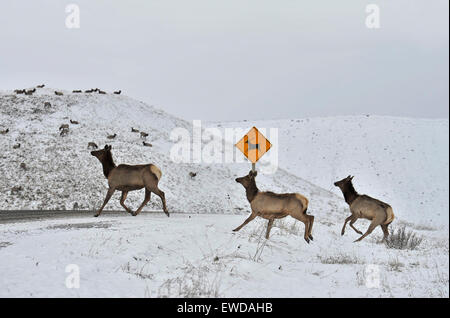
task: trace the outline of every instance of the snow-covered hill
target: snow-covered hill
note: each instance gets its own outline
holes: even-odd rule
[[[53,89],[37,89],[33,96],[17,95],[12,92],[0,92],[0,130],[9,129],[7,134],[0,135],[0,175],[0,210],[27,209],[94,209],[100,206],[106,194],[107,182],[103,175],[100,163],[91,155],[86,145],[92,141],[102,147],[107,143],[112,145],[112,151],[116,164],[123,163],[133,164],[153,163],[161,168],[163,175],[159,186],[165,192],[169,211],[197,213],[226,213],[237,214],[249,209],[243,188],[233,180],[247,173],[250,168],[249,163],[215,164],[174,164],[168,155],[173,144],[169,136],[174,128],[180,127],[192,132],[192,124],[143,103],[122,95],[76,94],[65,92],[63,96],[56,96]],[[336,211],[341,202],[337,196],[283,170],[274,175],[257,177],[260,187],[276,191],[302,192],[314,202],[310,209],[319,211],[328,210]],[[126,203],[135,210],[142,201],[144,194],[142,190],[129,193]],[[150,133],[146,141],[152,143],[153,147],[144,147],[138,133],[131,132],[131,127]],[[120,193],[116,192],[105,209],[123,209],[119,204]],[[146,209],[161,210],[160,199],[154,196]],[[58,130],[61,124],[69,124],[69,135],[61,137]],[[107,136],[115,133],[117,137],[111,141]],[[189,176],[190,171],[198,173],[194,179]],[[68,120],[77,120],[79,125],[70,124]],[[23,187],[17,191],[11,191],[15,187]],[[52,106],[46,107],[45,102],[49,102]],[[22,162],[27,166],[21,169]],[[20,148],[13,147],[20,143]]]
[[[254,125],[263,128],[278,128],[278,154],[279,166],[294,174],[341,196],[340,190],[333,186],[334,181],[339,180],[350,174],[355,176],[354,181],[356,190],[388,202],[393,206],[396,216],[404,221],[448,227],[449,211],[449,119],[437,120],[369,116],[348,116],[324,118],[213,123],[206,125],[223,128],[230,127],[250,127]]]

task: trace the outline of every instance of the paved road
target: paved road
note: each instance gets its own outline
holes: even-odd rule
[[[91,210],[84,210],[70,211],[66,210],[62,211],[54,210],[14,210],[10,211],[0,211],[0,224],[21,222],[36,221],[47,219],[70,218],[86,217],[90,217],[94,218],[93,216],[95,212]],[[104,210],[101,215],[100,218],[103,216],[115,216],[119,217],[123,216],[127,216],[132,217],[125,211],[112,211]],[[143,214],[156,213],[164,215],[163,211],[142,211]]]

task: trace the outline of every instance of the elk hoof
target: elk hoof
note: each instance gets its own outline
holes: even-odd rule
[[[305,238],[305,240],[309,245],[310,241],[309,238]]]
[[[312,242],[313,240],[313,236],[311,235],[309,235],[309,238]]]
[[[170,216],[169,212],[165,211],[165,214],[168,216],[166,217],[170,217]]]

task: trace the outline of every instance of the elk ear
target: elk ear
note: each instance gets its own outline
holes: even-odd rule
[[[351,176],[350,179],[351,180],[355,177],[353,176]]]

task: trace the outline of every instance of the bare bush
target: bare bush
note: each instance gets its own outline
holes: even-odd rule
[[[172,297],[195,298],[201,297],[206,298],[215,298],[219,297],[220,285],[220,281],[216,275],[211,281],[208,276],[208,268],[200,267],[198,268],[188,264],[184,276],[168,279],[163,283],[159,289],[159,297]]]
[[[398,249],[405,250],[403,249],[413,250],[417,248],[421,243],[423,241],[423,237],[418,236],[412,231],[408,231],[405,226],[393,229],[391,234],[386,238],[385,243],[388,248]]]
[[[357,257],[341,253],[342,254],[328,255],[324,255],[326,256],[319,255],[319,260],[320,260],[322,264],[360,264],[361,262]]]

